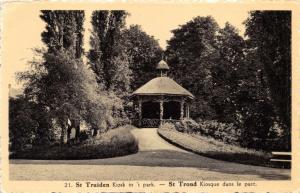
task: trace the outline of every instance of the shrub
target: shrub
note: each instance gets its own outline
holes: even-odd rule
[[[138,143],[137,139],[133,136],[128,128],[119,127],[115,129],[111,130],[96,137],[88,139],[78,144],[71,146],[67,145],[59,146],[53,146],[46,149],[44,148],[34,148],[31,150],[16,152],[10,155],[10,159],[43,159],[56,160],[60,159],[64,160],[73,159],[89,159],[106,158],[126,155],[138,152]]]
[[[125,111],[126,101],[125,101],[118,97],[115,93],[111,92],[109,94],[109,100],[111,100],[106,103],[108,110],[109,108],[109,114],[106,119],[107,125],[107,129],[111,129],[119,127],[126,124],[129,124],[129,119],[127,116]]]
[[[158,130],[158,134],[163,138],[171,143],[187,150],[195,153],[201,155],[213,158],[227,161],[231,161],[246,164],[266,166],[271,166],[269,161],[271,157],[270,153],[262,151],[257,151],[252,149],[244,148],[234,145],[230,145],[210,137],[198,135],[199,134],[190,134],[179,132],[174,129],[166,129],[163,124]]]
[[[85,130],[81,131],[79,133],[79,139],[80,141],[84,141],[88,139],[89,139],[89,138],[91,135],[89,131]]]
[[[199,134],[212,137],[220,141],[233,144],[238,144],[240,137],[240,132],[234,125],[234,124],[225,123],[221,123],[217,121],[213,120],[207,120],[205,121],[199,120],[199,123],[198,123],[192,119],[184,119],[180,121],[173,124],[171,123],[167,123],[162,125],[161,127],[182,132],[193,134]]]
[[[184,118],[186,119],[184,119],[180,122],[182,126],[184,129],[184,131],[189,132],[197,132],[197,131],[199,128],[199,124],[192,119]]]
[[[185,129],[181,122],[175,122],[174,125],[175,129],[180,132],[184,132],[185,130]],[[171,124],[171,123],[170,122],[170,124]]]
[[[165,128],[163,129],[176,130],[177,129],[175,125],[172,123],[168,123],[170,122],[166,123],[165,123],[160,126],[161,127]]]
[[[202,134],[209,136],[227,143],[238,143],[240,132],[232,123],[221,123],[214,120],[206,120],[208,121],[203,121],[199,123],[199,129],[198,131]]]
[[[192,132],[197,131],[197,130],[199,126],[193,119],[184,118],[186,119],[184,119],[180,121],[178,121],[174,123],[168,122],[169,123],[164,123],[163,125],[165,128],[174,129],[180,132]]]
[[[11,151],[21,151],[30,147],[35,146],[50,145],[53,133],[51,129],[51,125],[49,117],[46,110],[39,105],[29,100],[23,96],[19,96],[18,98],[9,98],[9,140],[10,144],[9,149]]]

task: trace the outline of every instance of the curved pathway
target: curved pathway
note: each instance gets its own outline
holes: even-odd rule
[[[197,155],[178,148],[170,144],[158,136],[156,129],[150,128],[145,128],[141,129],[135,129],[131,131],[139,139],[139,152],[136,154],[120,157],[104,159],[82,160],[10,160],[10,176],[11,180],[289,180],[290,176],[290,170],[286,169],[280,169],[246,165],[223,161],[213,159]]]

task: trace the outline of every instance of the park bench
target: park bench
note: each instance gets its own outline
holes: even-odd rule
[[[272,158],[270,159],[271,163],[280,164],[281,164],[283,168],[287,168],[286,167],[290,168],[291,164],[291,152],[272,152]]]

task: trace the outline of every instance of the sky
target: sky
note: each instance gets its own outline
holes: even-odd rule
[[[158,40],[161,47],[165,49],[168,40],[172,37],[171,30],[175,29],[196,17],[197,16],[206,16],[210,15],[216,20],[220,27],[224,27],[224,25],[227,21],[233,25],[239,30],[241,35],[243,35],[245,29],[243,23],[248,16],[249,8],[246,6],[230,6],[226,7],[218,6],[212,6],[178,5],[169,6],[161,5],[154,5],[148,6],[141,5],[139,6],[129,6],[124,8],[131,14],[126,21],[127,26],[134,24],[140,25],[145,32],[153,36]],[[37,6],[16,6],[5,10],[3,24],[4,22],[4,44],[3,46],[4,58],[2,62],[6,68],[6,77],[8,81],[14,88],[18,88],[22,85],[15,80],[15,73],[18,72],[23,71],[29,68],[28,62],[33,56],[32,48],[42,47],[43,45],[41,41],[41,33],[44,29],[45,25],[39,17],[41,7]],[[84,47],[87,51],[89,47],[88,44],[91,25],[90,24],[90,17],[93,9],[102,9],[102,7],[93,6],[91,7],[85,8],[86,17],[84,26],[85,28],[85,34]]]

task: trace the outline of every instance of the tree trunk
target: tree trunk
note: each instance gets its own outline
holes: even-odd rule
[[[72,128],[72,126],[69,126],[67,129],[67,143],[71,142],[70,141],[70,137]]]
[[[98,135],[98,129],[94,128],[93,131],[94,131],[93,134],[94,137]]]
[[[66,128],[64,124],[61,124],[61,130],[62,128],[61,132],[60,141],[60,145],[61,147],[64,143],[64,140],[66,132]]]
[[[79,141],[80,129],[80,121],[75,127],[75,140],[78,141]]]

